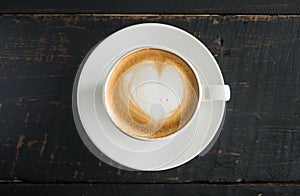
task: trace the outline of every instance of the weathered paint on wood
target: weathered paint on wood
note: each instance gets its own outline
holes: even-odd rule
[[[26,0],[26,2],[22,0],[8,0],[10,1],[0,0],[0,13],[80,13],[85,13],[89,14],[93,13],[104,14],[172,14],[176,13],[179,14],[254,14],[300,14],[300,4],[298,0],[249,0],[245,1],[235,0],[166,0],[161,1],[155,0],[148,0],[144,1],[138,0],[121,0],[117,1],[105,0],[84,0],[86,1],[78,0],[46,0],[41,3],[39,0]]]
[[[285,195],[300,195],[300,185],[294,184],[282,184],[278,183],[258,184],[196,184],[33,184],[4,184],[0,185],[1,193],[7,195],[39,195],[43,192],[43,195],[71,195],[69,196],[78,195],[83,195],[81,196],[92,195],[139,195],[151,196],[154,195],[209,195],[213,196],[218,195],[238,196],[243,195],[254,195],[258,196],[271,195],[276,195],[280,196]]]
[[[299,182],[300,178],[300,61],[299,52],[300,16],[148,16],[112,16],[90,15],[5,15],[0,17],[0,172],[0,179],[4,182],[88,182],[115,183],[129,182],[158,183],[233,182]],[[232,99],[227,105],[227,116],[221,135],[212,150],[204,157],[198,157],[184,166],[164,172],[133,172],[123,171],[110,167],[98,160],[86,149],[78,135],[73,120],[71,106],[72,85],[78,67],[87,52],[98,42],[110,34],[123,27],[142,22],[159,22],[171,24],[186,30],[198,38],[207,46],[217,59],[226,81],[232,88]]]

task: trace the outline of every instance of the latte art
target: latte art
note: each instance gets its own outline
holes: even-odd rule
[[[199,89],[197,80],[192,70],[186,62],[175,54],[160,49],[146,48],[134,52],[129,54],[116,63],[110,74],[105,87],[105,103],[109,116],[117,127],[124,132],[130,135],[143,138],[159,138],[167,136],[181,129],[191,118],[194,113],[198,103],[199,95]]]

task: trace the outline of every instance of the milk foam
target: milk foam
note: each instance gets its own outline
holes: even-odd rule
[[[198,102],[199,94],[198,86],[196,78],[193,72],[186,62],[174,54],[169,52],[157,49],[143,49],[128,55],[116,64],[107,82],[105,96],[106,107],[111,118],[116,125],[123,131],[134,136],[148,138],[154,138],[161,137],[172,134],[184,126],[192,116],[196,108]]]
[[[122,84],[123,92],[127,92],[131,95],[134,102],[146,113],[152,117],[158,120],[156,115],[151,115],[150,110],[151,106],[156,103],[161,103],[167,116],[172,110],[176,109],[181,102],[183,97],[183,81],[181,76],[177,69],[171,65],[149,61],[142,63],[138,64],[130,69],[124,76],[124,81]],[[157,67],[159,67],[160,71]]]

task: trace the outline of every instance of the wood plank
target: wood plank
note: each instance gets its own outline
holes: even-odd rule
[[[25,1],[21,0],[9,0],[11,1],[0,0],[0,13],[77,13],[120,14],[175,14],[173,13],[182,14],[276,14],[300,14],[300,4],[298,0],[267,0],[263,1],[257,0],[249,0],[245,1],[235,0],[191,0],[187,1],[183,0],[163,0],[165,1],[151,0],[144,1],[136,0],[121,0],[117,1],[105,0],[66,0],[62,1],[58,0],[46,0],[41,3],[39,0],[29,0]]]
[[[48,195],[83,195],[81,196],[90,195],[100,195],[142,195],[148,196],[157,195],[228,195],[232,196],[237,195],[237,196],[244,195],[256,195],[260,196],[265,195],[300,195],[300,184],[246,184],[238,185],[234,184],[230,185],[206,184],[186,184],[182,185],[178,184],[1,184],[0,186],[1,192],[7,195]]]
[[[67,15],[13,15],[0,17],[0,148],[0,179],[28,182],[194,182],[268,182],[300,181],[300,69],[299,44],[300,16],[294,16],[123,16]],[[160,22],[174,25],[184,29],[197,37],[207,46],[217,59],[226,81],[232,88],[232,99],[227,105],[227,114],[222,133],[212,150],[204,157],[198,157],[184,166],[163,172],[132,172],[118,170],[98,161],[85,147],[78,135],[73,120],[71,108],[71,98],[72,86],[76,71],[85,54],[98,42],[110,34],[123,27],[142,22]]]

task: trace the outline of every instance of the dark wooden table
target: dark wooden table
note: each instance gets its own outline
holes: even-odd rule
[[[262,2],[258,0],[241,1],[235,0],[193,0],[189,1],[127,0],[112,1],[107,0],[69,1],[58,0],[42,1],[0,0],[0,187],[1,195],[21,194],[48,195],[123,195],[130,195],[139,193],[145,195],[163,194],[212,195],[300,195],[300,8],[298,0],[278,0]],[[202,41],[214,55],[219,64],[225,79],[232,89],[232,97],[227,106],[227,115],[223,129],[218,140],[210,152],[205,157],[198,157],[183,166],[163,172],[134,172],[119,170],[102,163],[87,150],[76,131],[72,114],[71,101],[72,85],[78,67],[87,52],[99,41],[121,28],[141,22],[158,22],[170,24],[186,30]]]

